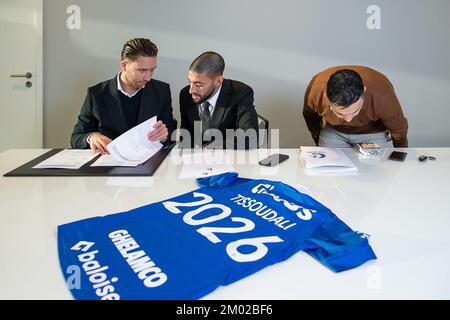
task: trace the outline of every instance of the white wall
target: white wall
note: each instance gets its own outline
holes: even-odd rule
[[[221,52],[226,62],[225,77],[243,81],[254,88],[257,111],[269,119],[271,128],[280,128],[280,146],[293,147],[313,144],[301,114],[304,91],[311,77],[318,72],[332,65],[354,64],[370,66],[386,74],[393,83],[410,125],[409,138],[410,146],[450,146],[450,110],[447,106],[450,89],[450,46],[448,41],[450,4],[449,0],[282,0],[276,1],[246,0],[131,0],[127,1],[111,0],[44,0],[44,143],[46,147],[69,147],[70,136],[86,92],[87,87],[115,76],[119,69],[120,52],[124,42],[133,37],[149,37],[159,47],[158,66],[155,78],[170,83],[175,117],[179,120],[178,93],[187,83],[187,70],[192,60],[205,50]],[[381,30],[369,30],[366,23],[370,15],[365,11],[373,3],[381,8]],[[65,23],[70,14],[65,11],[71,5],[78,5],[81,10],[81,29],[69,30]]]

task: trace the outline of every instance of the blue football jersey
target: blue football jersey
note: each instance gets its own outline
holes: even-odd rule
[[[267,180],[239,178],[236,173],[228,173],[197,180],[200,189],[160,202],[154,203],[121,213],[87,219],[58,226],[58,248],[61,267],[69,288],[76,299],[196,299],[204,296],[221,285],[228,285],[269,265],[285,260],[302,249],[333,271],[338,272],[356,267],[367,261],[376,257],[369,244],[367,235],[354,231],[341,221],[324,205],[284,183]]]

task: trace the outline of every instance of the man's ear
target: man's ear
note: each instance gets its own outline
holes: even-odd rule
[[[215,81],[217,86],[220,86],[222,84],[223,80],[224,80],[223,75],[220,75],[216,77]]]
[[[366,90],[366,86],[364,86],[364,92],[363,90],[364,94]]]
[[[128,61],[125,59],[123,61],[122,59],[120,63],[121,69],[122,73],[124,71],[126,71]]]

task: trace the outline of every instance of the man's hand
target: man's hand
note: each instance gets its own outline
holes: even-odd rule
[[[89,141],[90,145],[90,149],[94,152],[98,149],[102,155],[109,154],[108,149],[107,151],[106,147],[112,140],[109,138],[99,133],[95,133],[90,136]]]
[[[158,121],[154,126],[153,128],[154,130],[149,133],[148,136],[148,140],[153,141],[162,141],[168,138],[168,130],[166,126],[162,121]]]

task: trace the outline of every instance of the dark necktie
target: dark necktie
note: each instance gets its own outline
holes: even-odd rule
[[[205,131],[209,129],[210,121],[210,112],[209,107],[210,105],[208,101],[205,101],[205,102],[201,104],[200,111],[200,116],[202,123],[202,135],[204,135]]]

